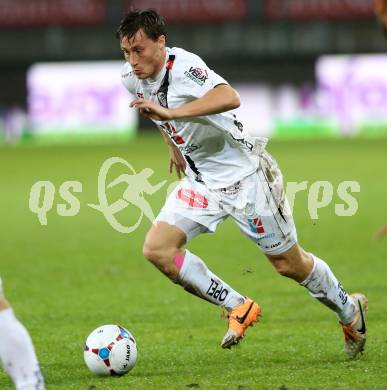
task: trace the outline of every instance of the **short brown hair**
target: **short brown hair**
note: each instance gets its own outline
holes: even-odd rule
[[[128,13],[121,21],[118,28],[116,33],[116,37],[121,41],[125,37],[129,39],[133,37],[138,30],[142,29],[146,34],[149,38],[155,41],[162,35],[166,36],[166,29],[164,20],[161,16],[156,10],[152,9],[147,9],[145,10],[134,10]]]

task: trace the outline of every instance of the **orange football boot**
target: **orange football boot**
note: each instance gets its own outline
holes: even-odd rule
[[[258,304],[253,301],[249,298],[246,298],[244,303],[237,306],[233,309],[227,314],[228,320],[228,329],[221,343],[221,348],[231,348],[231,346],[238,344],[245,335],[246,330],[249,326],[253,326],[253,323],[258,321],[261,314],[261,310]]]

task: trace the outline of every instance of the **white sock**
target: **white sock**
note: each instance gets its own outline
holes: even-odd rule
[[[17,390],[25,390],[29,389],[44,390],[45,387],[43,378],[39,366],[32,341],[29,334],[23,325],[16,318],[12,309],[8,308],[0,311],[0,357],[4,368],[13,381]]]
[[[174,259],[175,264],[180,270],[178,277],[176,282],[180,284],[189,292],[199,297],[207,300],[213,303],[224,307],[229,310],[245,302],[244,297],[233,289],[208,269],[205,263],[198,257],[187,250],[186,250],[184,255],[177,255]]]
[[[336,278],[327,264],[322,260],[311,253],[314,263],[314,265],[312,270],[308,277],[302,282],[300,284],[308,289],[311,295],[325,305],[337,313],[340,320],[343,324],[349,324],[353,319],[356,311],[356,307],[354,301],[346,292],[341,284]]]

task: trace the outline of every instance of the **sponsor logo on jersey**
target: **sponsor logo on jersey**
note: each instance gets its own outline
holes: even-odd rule
[[[124,73],[121,75],[122,78],[126,78],[131,75],[132,75],[132,74],[131,70],[130,72]]]
[[[185,77],[186,76],[196,83],[201,86],[205,83],[208,78],[208,73],[206,69],[202,69],[197,67],[190,67],[190,69],[189,70],[184,72]]]
[[[252,232],[261,234],[265,233],[265,230],[261,219],[259,218],[256,218],[252,219],[248,219],[248,221],[250,228]]]
[[[241,182],[239,181],[230,186],[229,187],[221,188],[220,191],[221,192],[227,195],[234,195],[238,193],[241,188]]]
[[[254,218],[252,219],[248,219],[249,226],[251,231],[254,233],[260,234],[259,235],[258,239],[260,240],[264,239],[273,238],[275,237],[275,232],[269,233],[266,232],[262,221],[261,218]],[[274,244],[269,248],[272,248],[277,246],[280,244]],[[264,247],[267,249],[270,247],[265,245]],[[258,245],[262,246],[259,242]]]
[[[162,107],[167,108],[168,108],[167,95],[168,94],[163,91],[160,91],[160,89],[157,93],[157,97],[159,102]]]
[[[259,237],[259,239],[260,239],[274,238],[275,237],[275,233],[266,233],[268,234],[264,234],[264,235]]]
[[[181,152],[184,154],[189,154],[197,150],[198,148],[199,150],[199,146],[194,144],[191,144],[187,145],[182,148],[181,147]]]

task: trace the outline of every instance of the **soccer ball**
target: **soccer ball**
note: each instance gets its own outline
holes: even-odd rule
[[[85,344],[84,353],[84,360],[89,369],[94,373],[101,376],[114,375],[123,375],[129,372],[135,365],[137,358],[137,347],[135,339],[131,333],[120,325],[103,325],[94,330],[88,337]]]

